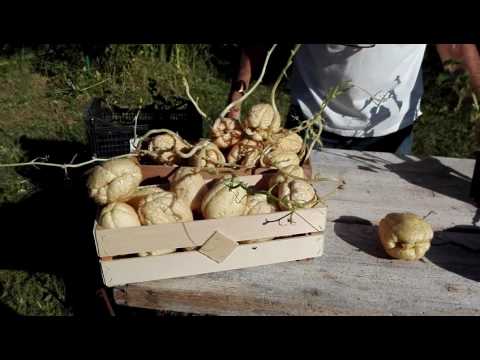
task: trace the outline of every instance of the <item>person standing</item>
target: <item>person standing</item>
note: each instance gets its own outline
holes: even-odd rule
[[[416,121],[421,115],[421,101],[423,93],[422,64],[427,44],[303,44],[295,57],[292,75],[289,84],[291,99],[291,107],[284,127],[290,128],[295,126],[298,122],[311,117],[319,110],[329,90],[344,82],[349,82],[353,85],[349,90],[330,101],[325,110],[325,125],[322,134],[322,141],[325,147],[409,154],[413,143],[413,128]],[[476,44],[440,44],[436,46],[442,62],[453,60],[460,61],[463,65],[447,67],[451,71],[466,70],[470,75],[473,89],[478,92],[480,88],[480,58]],[[233,80],[228,98],[229,102],[234,101],[242,96],[250,84],[252,73],[261,65],[266,53],[266,49],[246,46],[242,50],[239,72]],[[239,106],[230,110],[229,117],[238,118],[241,110]]]

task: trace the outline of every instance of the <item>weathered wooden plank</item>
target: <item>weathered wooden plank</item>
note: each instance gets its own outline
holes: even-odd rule
[[[480,315],[480,237],[479,233],[437,232],[431,249],[424,261],[406,262],[389,259],[378,245],[376,227],[367,225],[338,223],[328,223],[324,256],[319,259],[289,263],[175,279],[136,284],[116,289],[114,295],[118,304],[162,310],[219,315]]]
[[[327,228],[325,254],[321,259],[290,263],[133,285],[115,290],[116,301],[121,304],[172,311],[229,315],[470,315],[480,315],[480,235],[476,226],[471,233],[456,231],[437,231],[431,249],[424,260],[416,262],[405,262],[389,259],[378,244],[375,226],[364,224],[375,223],[390,211],[412,211],[420,215],[428,215],[428,221],[438,230],[474,224],[478,224],[479,212],[469,199],[470,182],[475,162],[470,159],[400,157],[393,154],[360,152],[329,149],[321,152],[314,152],[312,159],[314,172],[333,177],[342,176],[346,182],[345,188],[328,201],[330,222]],[[316,188],[327,193],[332,185],[321,183]]]
[[[424,173],[433,173],[440,174],[450,172],[457,173],[469,178],[472,177],[475,160],[462,158],[433,157],[421,158],[413,156],[400,156],[392,153],[370,152],[364,152],[348,150],[334,149],[325,149],[321,151],[313,151],[311,158],[312,166],[318,168],[324,166],[333,166],[337,168],[347,168],[352,169],[358,167],[372,171],[379,170],[395,170],[407,172]]]
[[[314,171],[324,176],[346,180],[344,188],[329,198],[328,203],[329,210],[328,219],[333,222],[344,216],[355,216],[376,223],[389,212],[398,211],[412,211],[423,217],[429,213],[428,220],[437,230],[459,225],[476,225],[480,219],[480,212],[469,197],[471,177],[473,173],[474,161],[465,159],[434,158],[423,161],[415,158],[405,161],[393,154],[383,153],[363,153],[338,150],[327,150],[315,153],[312,160]],[[330,193],[336,183],[323,182],[316,185],[320,194]]]

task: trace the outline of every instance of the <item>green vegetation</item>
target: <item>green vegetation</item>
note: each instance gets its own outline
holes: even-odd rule
[[[430,48],[427,52],[424,64],[424,74],[425,92],[422,103],[423,116],[419,119],[414,131],[414,145],[413,150],[415,155],[424,156],[471,157],[479,145],[475,140],[475,134],[480,127],[480,111],[476,108],[472,97],[467,75],[451,75],[442,71],[442,66],[434,48]]]

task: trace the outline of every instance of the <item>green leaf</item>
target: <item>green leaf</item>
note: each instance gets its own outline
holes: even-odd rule
[[[441,85],[447,81],[451,79],[451,75],[447,73],[443,72],[438,75],[436,79],[436,83],[437,85]]]
[[[452,59],[448,59],[450,60],[447,60],[443,62],[443,66],[448,67],[448,66],[461,65],[462,63],[461,61]]]

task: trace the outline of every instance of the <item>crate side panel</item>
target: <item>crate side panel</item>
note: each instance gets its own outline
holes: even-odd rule
[[[95,233],[99,257],[105,257],[132,254],[140,252],[149,251],[160,249],[180,248],[201,246],[217,231],[237,242],[241,241],[275,237],[300,235],[324,231],[326,220],[326,208],[317,208],[300,210],[292,214],[288,212],[279,212],[270,214],[234,217],[220,219],[204,220],[182,223],[164,224],[131,228],[113,229],[97,229]]]
[[[259,266],[322,256],[324,247],[324,233],[321,234],[277,240],[254,244],[241,245],[223,262],[219,264],[196,251],[175,253],[167,255],[107,261],[101,261],[101,264],[105,285],[109,287],[141,282],[180,277]]]
[[[185,227],[190,235],[196,243],[203,243],[212,235],[214,231],[218,231],[235,241],[242,241],[274,237],[291,236],[323,231],[325,229],[326,215],[326,208],[311,209],[299,210],[295,213],[283,212],[268,214],[234,217],[215,220],[198,221],[185,223]]]
[[[99,257],[104,257],[133,254],[140,252],[150,251],[162,249],[171,249],[197,246],[190,238],[188,233],[182,223],[173,223],[171,224],[166,224],[117,229],[96,229],[96,235],[98,254]]]

